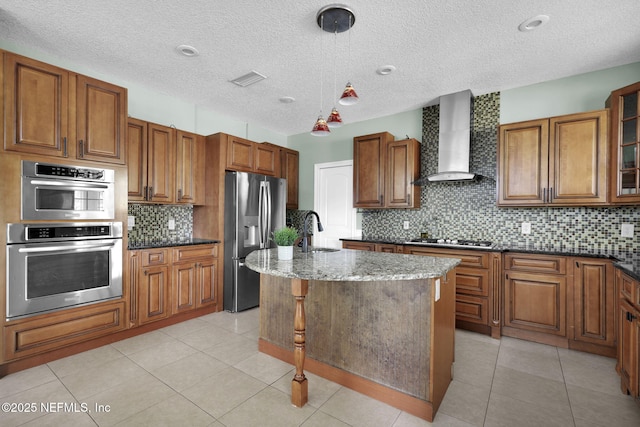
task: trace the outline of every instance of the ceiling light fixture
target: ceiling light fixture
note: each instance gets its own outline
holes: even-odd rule
[[[342,126],[343,122],[341,117],[334,103],[333,109],[327,119],[328,126],[331,128],[337,128]],[[336,71],[337,55],[336,56],[337,48],[337,20],[334,24],[334,70],[333,68],[334,76],[334,88],[333,93],[335,94],[337,91],[337,75]]]
[[[198,56],[199,54],[198,50],[195,47],[187,45],[180,45],[176,47],[176,50],[181,54],[185,56],[190,57]]]
[[[518,27],[519,31],[526,32],[534,30],[539,28],[547,23],[550,19],[548,15],[537,15],[522,22]]]
[[[324,60],[323,55],[324,51],[323,46],[323,38],[321,36],[321,55],[320,78],[320,113],[312,129],[311,134],[314,136],[327,136],[331,133],[328,125],[322,114],[323,94],[323,80]],[[321,21],[322,23],[325,17],[321,16]]]

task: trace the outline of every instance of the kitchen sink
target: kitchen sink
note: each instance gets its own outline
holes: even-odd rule
[[[314,247],[316,248],[312,248],[308,251],[311,253],[336,252],[340,250],[341,249],[335,248],[328,248]]]

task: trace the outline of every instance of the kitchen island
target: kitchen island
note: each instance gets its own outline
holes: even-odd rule
[[[454,351],[455,311],[455,268],[460,259],[430,257],[351,250],[317,251],[313,248],[305,254],[295,247],[293,260],[286,261],[278,260],[276,249],[255,251],[246,258],[246,265],[261,274],[259,351],[296,365],[296,372],[292,381],[292,404],[302,407],[308,400],[308,384],[304,369],[427,420],[432,421],[451,380]]]

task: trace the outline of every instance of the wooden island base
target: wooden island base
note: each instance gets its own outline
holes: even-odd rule
[[[303,407],[308,397],[308,381],[302,369],[432,422],[452,378],[454,351],[455,313],[455,271],[451,270],[446,277],[414,280],[380,281],[322,281],[293,279],[261,274],[260,325],[259,351],[296,366],[296,373],[292,381],[292,404]],[[435,302],[437,286],[440,298]]]

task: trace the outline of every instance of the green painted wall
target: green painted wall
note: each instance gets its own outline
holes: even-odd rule
[[[299,210],[313,209],[314,196],[313,192],[314,188],[314,164],[353,159],[353,137],[386,131],[394,135],[396,139],[404,139],[408,136],[421,141],[422,137],[422,109],[419,109],[384,117],[351,124],[346,124],[339,128],[331,131],[331,135],[324,137],[315,137],[308,132],[288,137],[288,147],[300,151],[299,169],[300,167]],[[313,124],[314,117],[310,116],[309,132]],[[357,103],[355,106],[343,107],[343,109],[352,108],[358,108]]]

